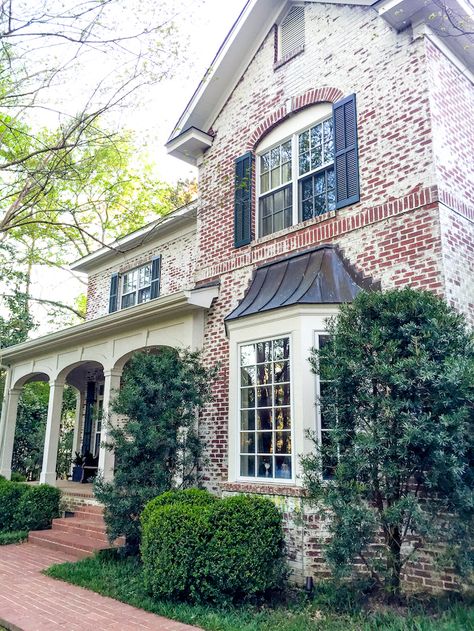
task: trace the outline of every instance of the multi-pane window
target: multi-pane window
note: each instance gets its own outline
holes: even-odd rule
[[[290,340],[287,336],[281,338],[242,345],[239,352],[240,382],[240,471],[241,477],[276,479],[293,479],[292,444],[291,378],[290,371]]]
[[[101,440],[101,435],[103,415],[103,410],[104,384],[100,384],[98,388],[97,396],[96,409],[96,419],[95,428],[94,449],[93,454],[95,458],[99,455]]]
[[[138,304],[149,301],[151,297],[152,263],[150,263],[139,268],[134,269],[126,273],[122,277],[121,302],[121,308],[129,307]]]
[[[328,479],[332,477],[334,470],[337,465],[337,454],[332,452],[330,440],[330,432],[332,431],[328,423],[325,413],[325,406],[328,402],[327,390],[331,381],[328,379],[327,370],[324,360],[320,359],[319,365],[318,386],[318,408],[320,435],[321,444],[324,449],[322,461],[322,474],[323,478]],[[323,334],[318,334],[316,341],[316,347],[320,350],[329,342],[330,336]]]
[[[259,160],[259,235],[264,236],[334,209],[336,205],[334,167],[334,138],[332,117],[291,136],[284,142],[260,155]]]

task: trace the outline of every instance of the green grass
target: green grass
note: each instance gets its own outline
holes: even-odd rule
[[[0,545],[7,545],[21,542],[26,540],[28,536],[28,531],[13,531],[9,532],[0,532]],[[1,627],[0,630],[1,631]]]
[[[100,555],[74,563],[67,563],[54,566],[44,572],[50,576],[91,590],[154,613],[211,631],[405,631],[474,631],[474,605],[466,603],[443,601],[429,601],[429,616],[424,604],[419,601],[414,603],[406,610],[398,612],[389,610],[372,612],[363,604],[363,598],[354,597],[354,591],[337,591],[327,585],[317,587],[314,599],[310,603],[303,594],[292,595],[291,601],[270,607],[245,606],[221,609],[213,607],[155,601],[146,594],[143,582],[142,566],[137,559],[117,559],[110,555]]]

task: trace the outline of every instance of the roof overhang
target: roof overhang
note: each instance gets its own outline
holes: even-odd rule
[[[115,335],[132,331],[150,322],[156,323],[171,316],[182,315],[195,311],[202,311],[208,309],[219,292],[219,287],[208,288],[205,293],[201,290],[182,291],[166,296],[126,309],[35,339],[0,350],[0,364],[6,366],[28,360],[34,357],[89,342],[93,339],[103,339],[110,336],[111,331]]]
[[[167,144],[167,150],[169,154],[195,166],[197,165],[200,158],[206,149],[212,145],[213,140],[212,136],[194,127],[191,127]]]
[[[168,214],[125,236],[74,262],[70,265],[70,269],[77,272],[83,272],[87,273],[101,265],[115,258],[118,253],[121,254],[138,247],[154,239],[163,237],[176,230],[187,223],[191,224],[196,221],[197,211],[197,202],[192,203]]]
[[[194,144],[198,141],[191,134],[186,142],[181,141],[175,146],[175,141],[194,129],[209,138],[207,133],[269,31],[287,9],[292,0],[249,0],[230,31],[175,127],[166,145],[171,154],[190,163]],[[423,23],[434,26],[441,18],[434,15],[440,9],[430,0],[302,0],[306,2],[320,2],[325,4],[348,5],[372,8],[391,26],[398,31]],[[466,35],[455,36],[449,31],[443,31],[443,40],[452,53],[461,59],[462,63],[472,70],[474,50],[472,36]],[[466,0],[445,0],[451,10],[468,14],[473,12]]]

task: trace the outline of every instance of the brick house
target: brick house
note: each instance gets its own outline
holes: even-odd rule
[[[167,142],[169,153],[198,167],[200,196],[198,201],[75,263],[72,268],[89,274],[87,321],[83,324],[1,351],[2,363],[8,370],[0,430],[2,438],[0,473],[9,477],[18,398],[23,384],[38,379],[50,382],[51,392],[41,481],[54,483],[63,384],[77,387],[78,401],[74,449],[93,452],[105,477],[113,476],[113,455],[100,446],[107,437],[107,425],[101,422],[127,360],[137,350],[164,345],[203,348],[207,363],[221,362],[222,369],[214,400],[198,422],[209,456],[204,475],[206,487],[219,494],[250,492],[271,497],[283,510],[290,560],[296,580],[324,571],[318,535],[318,518],[305,504],[301,486],[299,455],[311,449],[305,430],[315,430],[324,441],[324,431],[316,402],[322,384],[309,372],[308,349],[323,342],[327,317],[337,314],[339,303],[351,300],[361,288],[410,286],[436,291],[474,322],[474,193],[473,40],[437,15],[431,1],[405,0],[317,1],[249,0]],[[450,16],[466,11],[464,0],[449,1]],[[451,587],[450,577],[436,586]]]

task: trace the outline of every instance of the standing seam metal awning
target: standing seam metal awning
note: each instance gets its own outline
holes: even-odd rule
[[[237,307],[224,319],[227,321],[283,307],[299,304],[338,304],[352,301],[362,289],[376,289],[376,284],[356,272],[342,257],[334,245],[323,245],[314,249],[260,266],[254,272],[251,284],[245,295]]]

